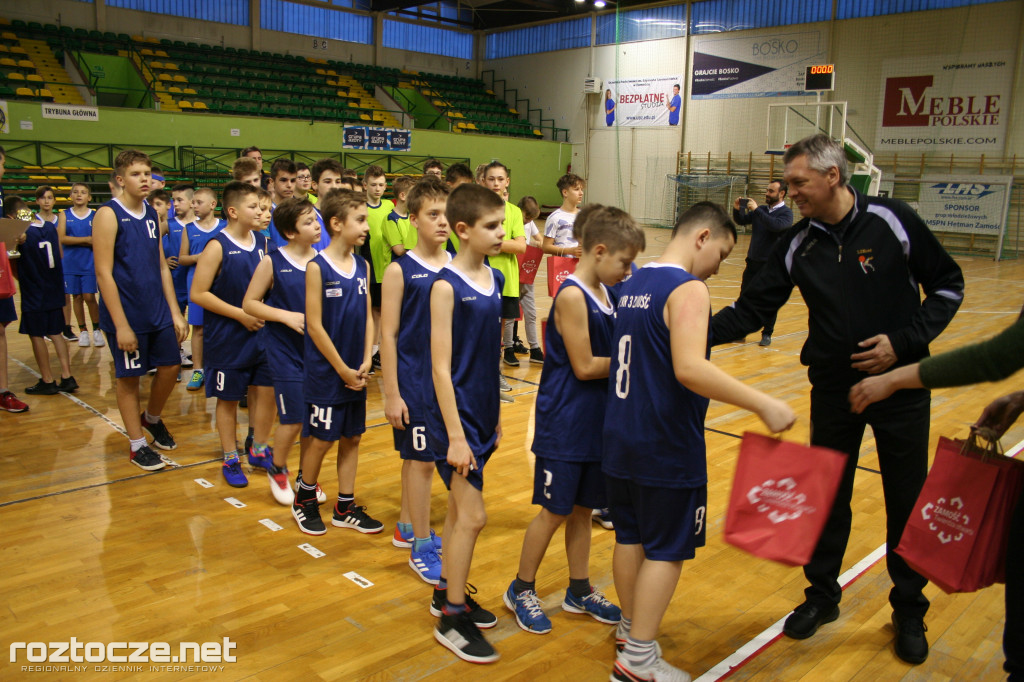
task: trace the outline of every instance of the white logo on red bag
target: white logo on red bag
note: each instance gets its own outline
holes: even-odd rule
[[[527,259],[522,262],[521,267],[523,274],[529,274],[535,272],[537,268],[539,260],[535,258],[533,259]]]
[[[940,497],[933,503],[929,502],[922,507],[921,512],[922,518],[929,522],[929,529],[937,532],[937,538],[943,544],[962,540],[965,535],[973,535],[976,531],[970,527],[970,516],[963,512],[964,504],[961,498],[955,497],[948,501],[944,497]],[[939,529],[942,525],[946,529]]]
[[[797,481],[790,477],[777,481],[769,479],[759,485],[753,486],[748,492],[746,496],[749,502],[761,513],[768,512],[767,517],[771,522],[776,524],[791,520],[797,519],[805,513],[811,514],[818,510],[815,506],[805,504],[807,498],[804,493],[794,492],[798,485]]]

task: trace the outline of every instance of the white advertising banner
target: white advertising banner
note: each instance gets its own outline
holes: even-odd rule
[[[804,82],[806,67],[823,63],[827,60],[826,40],[821,31],[797,32],[734,37],[695,37],[690,95],[692,99],[710,99],[805,95]]]
[[[1013,176],[979,175],[973,176],[925,175],[920,182],[920,191],[917,209],[920,216],[933,231],[965,233],[996,236],[998,243],[997,255],[1000,251],[1009,205]]]
[[[49,119],[74,120],[97,122],[99,117],[97,107],[43,102],[41,106],[42,108],[42,117]]]
[[[678,126],[681,119],[682,107],[682,96],[681,92],[683,80],[681,75],[669,75],[610,80],[606,82],[605,94],[602,100],[606,126],[648,127],[653,126]]]
[[[891,60],[882,63],[881,114],[878,121],[876,151],[1002,152],[1006,144],[1007,124],[1012,86],[1014,55],[1010,51],[952,57],[934,56]]]

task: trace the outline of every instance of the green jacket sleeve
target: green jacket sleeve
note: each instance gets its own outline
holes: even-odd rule
[[[1017,319],[1013,325],[991,339],[922,360],[920,364],[919,375],[924,387],[931,388],[960,386],[989,381],[996,381],[1008,378],[1024,366],[1024,316]]]

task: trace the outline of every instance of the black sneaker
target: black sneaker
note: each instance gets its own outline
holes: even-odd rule
[[[378,352],[373,354],[371,361],[371,367],[374,369],[381,369],[381,362],[380,353]]]
[[[36,384],[25,388],[24,393],[32,395],[56,395],[59,391],[56,382],[45,382],[41,379],[39,379]]]
[[[518,367],[520,364],[518,359],[516,356],[512,347],[506,347],[503,352],[503,362],[507,365],[514,367]]]
[[[759,346],[764,347],[771,346],[772,338],[770,334],[763,333],[760,341]]]
[[[524,345],[519,337],[514,337],[513,348],[515,354],[520,355],[525,355],[531,351]]]
[[[489,643],[473,622],[469,614],[465,612],[453,615],[442,614],[433,635],[437,641],[465,661],[476,663],[490,663],[498,660],[499,655]]]
[[[311,535],[322,535],[326,533],[326,527],[320,516],[319,507],[316,496],[303,500],[299,500],[297,496],[291,507],[292,515],[302,532]]]
[[[380,533],[383,528],[383,523],[370,517],[365,511],[366,507],[350,504],[347,509],[340,510],[337,501],[334,507],[332,525],[338,527],[351,528],[365,534],[373,534]]]
[[[477,627],[487,629],[495,627],[498,621],[497,616],[483,608],[473,599],[472,595],[477,593],[475,586],[467,583],[465,601],[469,611],[470,618]],[[442,610],[447,601],[447,589],[434,589],[430,609],[431,616],[439,617],[443,614]]]
[[[912,664],[919,664],[924,662],[928,656],[929,646],[925,634],[927,628],[922,618],[909,616],[900,616],[894,612],[892,616],[892,623],[896,632],[895,649],[896,655],[905,662]]]
[[[821,625],[835,621],[839,615],[838,605],[830,604],[817,604],[806,601],[797,607],[791,615],[786,618],[783,631],[788,637],[800,640],[813,636]]]
[[[58,392],[71,393],[77,390],[79,386],[73,376],[69,376],[69,377],[61,379],[57,386]]]
[[[73,331],[70,326],[65,326],[62,332],[61,331],[61,336],[67,341],[77,341],[78,337]]]
[[[530,357],[529,359],[531,363],[543,364],[545,357],[543,352],[540,347],[530,349],[529,353]]]
[[[176,443],[161,419],[155,424],[148,423],[145,417],[145,413],[143,413],[140,418],[143,427],[153,439],[153,444],[157,447],[164,450],[172,450],[176,448]]]
[[[130,453],[130,461],[137,466],[144,470],[151,471],[158,470],[163,468],[167,465],[158,454],[146,444],[137,451]]]

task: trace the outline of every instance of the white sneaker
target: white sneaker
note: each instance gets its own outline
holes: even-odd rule
[[[499,387],[501,392],[511,392],[512,388],[506,379],[503,375],[499,374]]]
[[[650,666],[636,667],[629,664],[621,654],[617,658],[609,682],[635,682],[639,680],[654,682],[691,682],[692,678],[688,673],[671,665],[659,656]]]
[[[283,469],[280,473],[275,474],[268,471],[268,478],[271,490],[275,500],[280,504],[285,505],[293,505],[295,494],[289,483],[289,475],[287,469]]]
[[[79,347],[90,347],[90,337],[88,331],[83,330],[79,335],[78,339],[78,343]]]
[[[102,331],[98,329],[94,329],[92,333],[92,342],[95,347],[104,347],[106,344]]]

